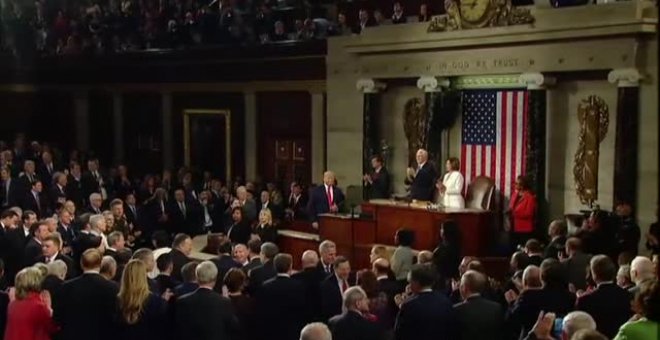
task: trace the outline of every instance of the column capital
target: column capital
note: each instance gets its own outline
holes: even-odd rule
[[[442,91],[442,88],[450,87],[450,81],[446,78],[441,78],[430,76],[423,76],[417,79],[417,87],[425,92],[438,92]]]
[[[615,69],[609,72],[608,77],[608,81],[611,83],[615,83],[619,87],[638,87],[640,82],[643,77],[636,68],[623,68],[621,69]]]
[[[556,78],[549,76],[536,72],[538,73],[524,73],[519,76],[519,81],[526,86],[528,90],[537,90],[544,89],[550,86],[553,86],[556,82]]]
[[[377,93],[382,91],[386,89],[386,84],[381,82],[375,81],[374,79],[364,78],[363,79],[359,79],[356,83],[356,87],[358,91],[365,93]]]

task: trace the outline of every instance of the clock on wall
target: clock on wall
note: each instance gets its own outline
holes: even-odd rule
[[[459,9],[461,25],[465,28],[479,28],[488,26],[496,11],[496,7],[491,0],[459,0]]]
[[[512,5],[511,0],[444,0],[445,15],[434,17],[427,29],[427,32],[442,32],[476,28],[508,26],[513,25],[533,24],[535,20],[529,8],[518,8]]]

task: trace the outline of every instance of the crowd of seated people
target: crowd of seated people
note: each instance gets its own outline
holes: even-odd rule
[[[569,230],[562,221],[551,222],[548,243],[532,239],[511,256],[511,274],[504,280],[488,276],[492,269],[478,258],[461,257],[460,226],[450,220],[440,226],[442,239],[434,251],[413,249],[415,234],[406,228],[396,231],[396,249],[377,245],[371,250],[371,268],[355,268],[330,239],[298,255],[279,252],[277,225],[291,219],[306,219],[304,190],[295,182],[285,192],[269,182],[260,192],[257,185],[238,181],[227,186],[207,172],[196,181],[190,170],[146,176],[139,182],[123,164],[107,174],[94,157],[87,158],[83,172],[81,155],[73,153],[64,169],[60,152],[40,143],[27,144],[21,135],[10,146],[2,143],[0,199],[0,268],[2,288],[0,295],[0,330],[6,339],[270,339],[395,339],[400,340],[453,339],[657,339],[660,316],[660,289],[655,260],[637,254],[638,229],[625,203],[613,215],[595,211],[580,229]],[[192,236],[211,233],[204,251],[212,255],[209,261],[194,260]],[[302,266],[294,269],[293,256],[300,258]],[[656,250],[652,241],[660,236],[653,233],[649,249]]]

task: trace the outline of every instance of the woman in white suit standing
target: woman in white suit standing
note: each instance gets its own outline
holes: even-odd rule
[[[465,208],[465,202],[463,196],[462,197],[464,182],[464,178],[460,171],[460,163],[458,159],[453,157],[446,160],[446,169],[447,171],[442,178],[441,182],[436,183],[436,187],[438,190],[438,203],[447,208]]]

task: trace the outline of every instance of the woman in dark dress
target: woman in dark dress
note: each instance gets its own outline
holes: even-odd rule
[[[231,224],[227,226],[226,231],[227,236],[233,244],[239,243],[243,244],[247,244],[250,238],[251,232],[251,228],[247,223],[244,218],[244,213],[242,207],[233,207],[231,215]]]
[[[278,235],[277,230],[273,224],[272,218],[272,214],[270,210],[266,208],[261,210],[259,214],[259,224],[253,229],[253,234],[258,236],[262,243],[269,242],[276,243]]]
[[[146,266],[141,260],[131,260],[126,266],[123,273],[120,285],[120,290],[118,296],[117,331],[116,339],[129,340],[158,340],[163,339],[167,336],[166,318],[166,302],[163,298],[150,292],[146,274],[147,270]]]
[[[461,261],[461,244],[459,227],[457,223],[451,220],[449,220],[444,222],[441,226],[440,232],[441,238],[440,242],[433,252],[433,262],[438,272],[441,276],[440,282],[445,282],[445,286],[441,288],[450,287],[451,279],[459,278],[459,272],[458,268]]]
[[[235,339],[239,340],[248,339],[253,339],[254,331],[253,318],[255,314],[255,307],[254,300],[250,297],[244,294],[243,291],[246,285],[246,275],[242,269],[238,268],[231,268],[224,277],[224,283],[227,287],[229,300],[230,299],[239,322],[239,333],[237,334]]]

